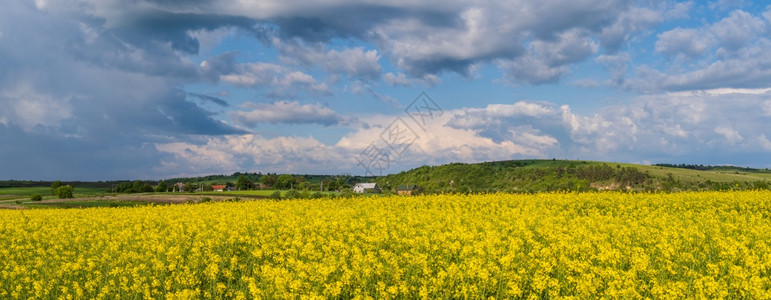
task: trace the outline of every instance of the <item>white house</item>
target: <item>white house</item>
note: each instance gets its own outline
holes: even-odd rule
[[[376,183],[357,183],[353,188],[353,192],[358,193],[366,193],[364,192],[373,193],[377,193],[379,192],[379,188],[378,188]]]

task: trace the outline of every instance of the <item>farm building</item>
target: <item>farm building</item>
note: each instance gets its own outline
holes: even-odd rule
[[[180,182],[174,185],[176,190],[180,192],[185,192],[186,188],[186,185],[184,183]]]
[[[397,188],[397,193],[400,195],[404,195],[409,196],[418,194],[420,192],[420,188],[418,186],[414,185],[399,185]]]
[[[212,185],[212,191],[227,191],[230,189],[225,185]]]
[[[357,183],[353,188],[353,192],[358,193],[378,193],[379,189],[376,183]]]

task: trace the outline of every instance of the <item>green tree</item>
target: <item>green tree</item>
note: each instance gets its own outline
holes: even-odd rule
[[[167,183],[166,185],[165,181],[160,181],[156,187],[155,188],[155,192],[166,192],[168,188]]]
[[[56,189],[62,186],[63,185],[62,182],[57,180],[58,181],[54,181],[51,185],[51,191],[52,195],[56,195]]]
[[[339,186],[337,181],[335,180],[331,180],[326,184],[324,185],[325,189],[329,191],[334,191],[339,189]]]
[[[189,182],[185,184],[185,192],[194,192],[197,187],[191,183]]]
[[[280,174],[276,180],[276,184],[275,184],[278,189],[289,189],[293,187],[294,182],[294,178],[292,175],[286,174]]]
[[[135,180],[132,184],[132,185],[131,189],[135,192],[140,192],[144,190],[144,184],[143,182],[139,180]]]
[[[280,200],[282,198],[281,193],[282,192],[278,191],[279,190],[275,191],[270,195],[270,199],[276,200]]]
[[[329,187],[331,180],[329,179],[323,179],[321,183],[320,184],[320,189],[323,190],[334,190]]]
[[[239,190],[246,190],[250,189],[253,184],[246,176],[242,175],[238,177],[236,184],[236,188]]]
[[[56,188],[54,195],[61,199],[68,198],[73,198],[73,188],[69,185],[64,185]]]
[[[33,201],[41,201],[42,199],[42,195],[38,194],[35,194],[31,195],[30,199]]]
[[[296,187],[297,189],[302,190],[308,190],[310,188],[311,184],[309,182],[305,181],[301,182],[299,182]]]
[[[275,185],[276,181],[276,175],[274,174],[265,174],[267,175],[263,175],[260,179],[260,182],[266,186],[271,187],[272,187]]]

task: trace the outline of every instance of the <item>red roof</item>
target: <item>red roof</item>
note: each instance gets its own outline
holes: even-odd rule
[[[215,190],[224,190],[226,187],[226,185],[212,185],[212,189]]]

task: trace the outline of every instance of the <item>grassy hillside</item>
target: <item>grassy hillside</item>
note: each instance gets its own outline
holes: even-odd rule
[[[720,167],[723,169],[697,170],[671,167],[588,161],[548,160],[514,160],[472,164],[456,163],[438,166],[424,166],[408,171],[381,177],[377,181],[382,188],[393,191],[400,185],[418,184],[425,192],[435,193],[444,192],[448,193],[487,192],[499,191],[512,192],[531,192],[565,190],[575,191],[602,190],[668,191],[689,190],[767,189],[771,184],[771,172],[764,170]]]

